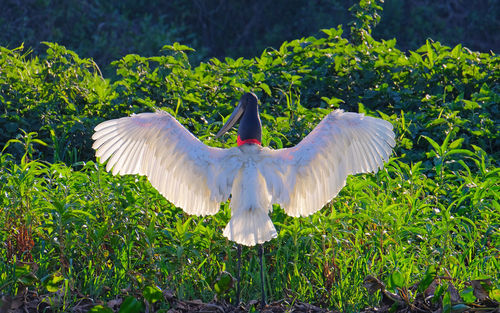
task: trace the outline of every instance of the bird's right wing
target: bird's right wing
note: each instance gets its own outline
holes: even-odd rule
[[[144,113],[103,122],[95,127],[93,148],[102,163],[108,160],[106,169],[114,174],[138,174],[147,176],[152,185],[168,200],[188,213],[198,215],[205,215],[214,214],[219,210],[220,202],[226,201],[229,197],[235,174],[240,163],[237,157],[238,151],[233,149],[223,149],[206,146],[193,135],[168,113],[161,111],[154,113]]]
[[[389,158],[395,144],[392,124],[384,120],[359,114],[335,110],[326,116],[299,144],[294,147],[276,150],[267,149],[268,158],[261,165],[260,169],[266,180],[268,189],[273,197],[273,203],[279,203],[287,214],[293,216],[306,216],[316,212],[337,195],[345,184],[348,175],[378,171]]]

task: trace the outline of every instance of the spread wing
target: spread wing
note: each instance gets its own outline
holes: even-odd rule
[[[309,215],[319,210],[327,203],[338,194],[345,184],[348,175],[378,171],[388,159],[395,144],[393,128],[391,124],[384,120],[355,113],[345,113],[341,110],[335,110],[329,114],[297,145],[290,148],[275,150],[268,149],[267,153],[269,157],[262,163],[261,171],[266,179],[268,189],[273,196],[273,203],[279,203],[287,214],[295,217]]]
[[[144,113],[118,119],[106,121],[96,126],[93,137],[95,141],[93,147],[101,162],[108,160],[106,169],[114,174],[138,174],[147,176],[152,185],[167,199],[190,214],[201,215],[215,214],[218,210],[221,202],[226,201],[229,197],[236,169],[239,165],[234,149],[223,149],[206,146],[193,135],[168,113],[161,111],[154,113]]]

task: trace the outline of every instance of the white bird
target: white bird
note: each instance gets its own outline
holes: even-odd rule
[[[389,158],[395,143],[392,124],[382,119],[336,110],[330,113],[295,147],[275,150],[261,146],[261,125],[258,109],[258,98],[252,93],[247,93],[242,96],[236,109],[216,137],[223,134],[239,120],[238,137],[238,146],[227,149],[206,146],[169,114],[163,111],[139,114],[103,122],[95,127],[93,147],[101,162],[108,161],[105,169],[115,174],[134,174],[145,175],[151,183],[165,198],[189,214],[200,215],[211,215],[217,213],[221,202],[227,201],[230,196],[231,219],[223,231],[223,235],[236,243],[249,246],[263,243],[277,237],[277,232],[269,216],[273,204],[278,204],[290,216],[307,216],[316,212],[336,196],[345,184],[348,175],[378,171]]]

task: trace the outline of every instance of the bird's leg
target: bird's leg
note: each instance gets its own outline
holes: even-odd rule
[[[239,306],[240,300],[240,293],[241,267],[241,260],[242,248],[240,244],[238,244],[237,249],[237,259],[238,257],[237,266],[237,277],[236,275],[237,280],[236,299],[236,306]]]
[[[263,244],[260,244],[259,247],[259,255],[261,271],[260,270],[261,282],[261,308],[264,308],[266,304],[264,284],[264,278],[263,263],[263,259],[264,249]]]

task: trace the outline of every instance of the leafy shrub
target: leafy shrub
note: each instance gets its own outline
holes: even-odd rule
[[[406,124],[396,123],[400,135],[401,153],[407,154],[411,160],[418,160],[429,147],[428,143],[419,139],[421,135],[437,138],[457,127],[456,136],[463,138],[468,147],[477,146],[498,160],[498,127],[497,123],[499,96],[498,76],[499,56],[473,52],[459,45],[452,49],[430,41],[416,51],[406,54],[395,48],[395,40],[376,42],[368,33],[357,46],[342,37],[341,28],[323,31],[327,36],[320,38],[310,37],[285,43],[277,50],[265,50],[259,58],[235,60],[227,57],[223,63],[216,58],[192,68],[187,55],[191,48],[177,44],[163,47],[164,55],[152,57],[129,55],[113,63],[119,78],[111,83],[99,75],[98,69],[90,59],[81,59],[74,53],[56,44],[48,44],[47,58],[30,58],[19,49],[9,50],[3,47],[0,62],[4,70],[0,73],[2,110],[0,143],[4,143],[18,132],[19,128],[40,133],[40,139],[50,143],[54,150],[46,153],[45,159],[66,160],[73,154],[72,161],[91,159],[90,142],[92,127],[98,121],[154,108],[168,108],[197,135],[203,138],[210,135],[224,116],[232,110],[231,106],[243,92],[251,90],[257,92],[261,101],[263,124],[278,131],[272,134],[274,145],[290,145],[298,142],[327,111],[320,111],[333,106],[352,111],[379,112],[387,117]]]
[[[50,142],[52,149],[48,150],[42,150],[44,158],[56,161],[63,160],[75,162],[83,157],[80,153],[88,149],[83,148],[91,145],[89,131],[96,122],[94,115],[96,111],[108,112],[106,105],[113,94],[108,81],[104,80],[100,74],[98,68],[92,60],[79,58],[75,53],[61,46],[51,43],[47,43],[47,55],[41,59],[35,56],[31,57],[22,51],[22,47],[12,50],[1,48],[0,59],[0,100],[2,108],[0,119],[1,129],[0,144],[4,145],[8,139],[13,138],[22,129],[39,132],[39,138],[46,142]]]

